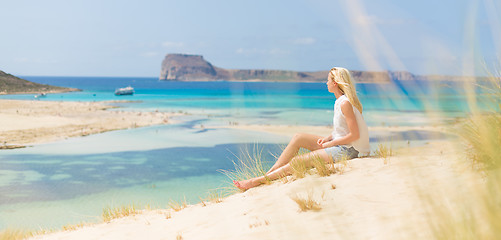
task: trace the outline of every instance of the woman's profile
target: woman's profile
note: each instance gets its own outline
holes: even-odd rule
[[[362,116],[362,106],[356,94],[356,89],[352,79],[351,75],[347,69],[338,67],[334,67],[329,72],[326,83],[329,91],[335,95],[336,99],[334,106],[333,129],[332,133],[325,137],[311,134],[301,133],[295,135],[284,150],[275,163],[265,175],[258,177],[241,181],[234,181],[234,183],[239,189],[246,190],[257,186],[270,180],[274,180],[286,175],[292,175],[291,162],[298,161],[303,161],[306,166],[312,166],[312,160],[319,157],[327,163],[337,162],[341,159],[352,159],[364,155],[368,155],[370,151],[368,129],[366,124]],[[312,151],[302,155],[296,156],[300,148],[304,148]]]

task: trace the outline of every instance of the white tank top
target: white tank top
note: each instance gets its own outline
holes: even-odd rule
[[[370,148],[369,141],[368,128],[364,120],[362,115],[358,109],[353,106],[353,111],[355,115],[359,131],[359,139],[349,144],[343,146],[349,147],[353,147],[359,152],[359,156],[366,156],[370,154]],[[333,125],[334,129],[332,133],[333,140],[335,139],[346,136],[349,132],[345,116],[342,112],[341,107],[341,103],[345,101],[349,101],[345,95],[343,95],[337,99],[334,106],[334,110]]]

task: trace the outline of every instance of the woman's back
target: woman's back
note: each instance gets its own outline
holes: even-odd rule
[[[368,128],[362,115],[356,107],[352,106],[356,119],[359,131],[359,138],[350,144],[343,145],[349,147],[353,146],[359,153],[359,156],[364,156],[369,155],[370,151]],[[334,106],[334,110],[333,125],[334,129],[332,133],[333,140],[345,136],[350,132],[344,115],[341,109],[341,104],[345,101],[350,101],[345,95],[343,95],[337,99]]]

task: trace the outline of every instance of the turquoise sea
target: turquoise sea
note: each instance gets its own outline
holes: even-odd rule
[[[131,204],[166,208],[170,200],[194,203],[207,196],[209,190],[228,186],[228,180],[219,170],[233,170],[232,161],[247,151],[254,153],[257,147],[267,161],[273,161],[272,154],[278,154],[281,146],[289,141],[285,137],[259,132],[219,128],[214,127],[232,124],[256,124],[311,125],[323,126],[331,124],[335,97],[327,91],[325,83],[265,82],[160,82],[155,78],[65,77],[34,77],[26,76],[25,79],[39,83],[78,88],[81,92],[50,94],[39,101],[120,101],[111,103],[127,111],[151,111],[182,112],[187,114],[175,118],[181,123],[110,132],[0,152],[0,228],[47,229],[83,222],[99,222],[102,211],[106,206],[116,207]],[[411,81],[403,82],[395,81],[385,84],[358,84],[357,88],[360,99],[364,107],[364,116],[369,126],[420,126],[446,122],[465,115],[468,106],[462,85],[445,80],[441,82]],[[438,136],[414,131],[394,136],[383,133],[371,133],[371,143],[375,146],[377,142],[399,137],[404,139],[425,141]],[[131,85],[135,88],[134,96],[114,96],[114,89]],[[23,95],[3,95],[0,99],[17,99],[34,100],[33,94]]]

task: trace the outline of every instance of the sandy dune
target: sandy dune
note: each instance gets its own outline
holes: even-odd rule
[[[428,223],[430,219],[426,198],[420,195],[422,189],[435,189],[447,194],[447,198],[434,199],[452,204],[461,198],[453,183],[468,181],[461,165],[449,159],[457,157],[449,142],[441,142],[423,147],[408,149],[401,149],[397,155],[385,160],[381,158],[363,158],[350,161],[344,172],[320,178],[312,169],[311,174],[304,178],[291,181],[278,180],[271,184],[262,186],[229,196],[219,203],[199,204],[190,206],[178,212],[170,209],[144,211],[140,214],[78,229],[39,236],[33,239],[269,239],[428,239],[432,234]],[[309,198],[320,204],[321,210],[302,212],[292,198]]]

